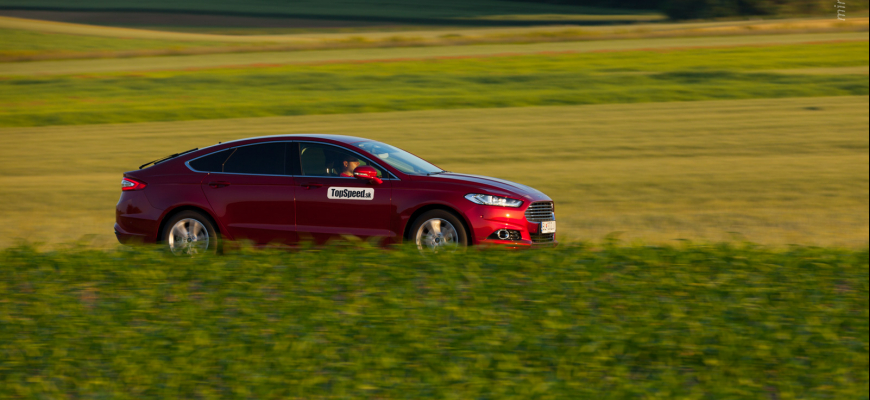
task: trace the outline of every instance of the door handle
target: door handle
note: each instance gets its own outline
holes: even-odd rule
[[[225,187],[230,185],[230,182],[224,181],[211,181],[213,182],[209,182],[208,185],[213,188],[220,188]]]
[[[300,185],[307,190],[314,188],[318,188],[323,186],[323,184],[317,183],[308,183]]]

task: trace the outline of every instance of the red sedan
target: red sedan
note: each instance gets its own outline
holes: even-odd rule
[[[382,238],[385,243],[414,242],[421,251],[447,251],[470,245],[495,244],[512,246],[555,245],[554,202],[543,193],[530,187],[500,179],[448,172],[412,154],[387,144],[356,137],[332,135],[287,135],[244,139],[180,153],[144,165],[137,170],[124,173],[121,196],[116,209],[115,233],[120,242],[165,243],[174,254],[191,254],[217,251],[221,240],[247,239],[257,244],[279,243],[291,244],[308,239],[320,243],[341,235]]]

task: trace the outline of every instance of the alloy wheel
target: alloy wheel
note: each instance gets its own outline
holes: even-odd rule
[[[459,248],[459,236],[455,228],[449,221],[439,218],[432,218],[421,224],[416,233],[415,240],[418,250],[429,253],[453,252]]]
[[[209,235],[208,230],[200,221],[190,218],[178,220],[172,228],[168,236],[167,241],[170,250],[176,255],[189,255],[191,256],[207,252],[209,247]]]

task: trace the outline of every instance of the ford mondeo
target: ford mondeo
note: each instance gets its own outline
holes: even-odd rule
[[[143,165],[137,170],[125,172],[121,184],[122,193],[116,208],[115,234],[121,243],[163,243],[176,255],[190,255],[217,251],[224,241],[248,240],[258,245],[274,243],[290,245],[306,240],[323,243],[333,238],[351,235],[388,244],[411,241],[423,252],[446,252],[472,245],[490,244],[523,247],[556,244],[554,202],[542,192],[527,186],[496,178],[448,172],[408,152],[381,142],[356,137],[333,135],[286,135],[243,139],[179,153]]]

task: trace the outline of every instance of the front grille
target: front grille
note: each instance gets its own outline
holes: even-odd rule
[[[530,205],[525,212],[526,221],[534,222],[549,221],[555,220],[554,211],[554,206],[553,202],[535,202]]]
[[[534,244],[551,243],[555,241],[555,233],[549,233],[543,234],[537,233],[533,233],[529,235],[531,239]]]

